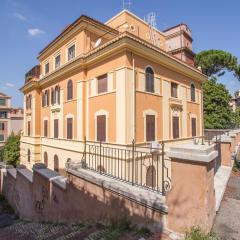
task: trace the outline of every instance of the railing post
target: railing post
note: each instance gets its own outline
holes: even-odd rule
[[[132,185],[134,185],[134,167],[135,163],[134,165],[135,159],[135,141],[133,138],[132,145]]]
[[[165,179],[164,178],[164,172],[165,164],[164,157],[165,155],[164,150],[165,152],[164,147],[164,143],[162,140],[162,195],[165,196],[165,188],[164,183]]]
[[[101,158],[102,157],[101,154],[102,142],[100,140],[100,168],[99,166],[100,170],[100,175],[102,172],[102,168],[101,170],[102,166],[101,161],[102,163]]]

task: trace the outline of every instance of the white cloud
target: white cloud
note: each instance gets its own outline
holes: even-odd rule
[[[25,21],[26,19],[27,18],[23,15],[17,12],[15,13],[8,14],[12,17],[14,17],[22,21]]]
[[[12,87],[11,88],[15,87],[15,85],[9,82],[8,81],[5,85],[8,87]]]
[[[29,31],[28,32],[29,36],[33,37],[44,34],[45,32],[43,30],[36,28],[31,28],[27,30]]]

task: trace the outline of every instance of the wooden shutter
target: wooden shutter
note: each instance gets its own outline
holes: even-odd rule
[[[59,170],[59,160],[57,155],[54,155],[54,171],[58,172]]]
[[[59,129],[58,124],[58,119],[55,119],[54,122],[54,138],[58,138],[58,127]]]
[[[44,120],[44,137],[48,137],[48,120]]]
[[[67,121],[67,139],[72,139],[73,137],[73,132],[72,134],[73,130],[73,122],[72,118],[68,118]]]
[[[155,141],[155,116],[153,115],[146,115],[146,141]]]
[[[179,117],[173,116],[173,137],[174,139],[179,138]]]
[[[73,85],[72,80],[69,80],[67,86],[67,100],[71,100],[73,97]]]
[[[177,94],[177,87],[178,87],[176,83],[171,83],[171,97],[177,98],[178,97]]]
[[[196,135],[196,118],[191,118],[192,134],[192,137],[195,137]]]
[[[27,132],[28,130],[28,136],[30,136],[31,132],[31,122],[29,120],[27,125],[28,129]]]
[[[103,75],[99,77],[98,78],[98,93],[108,92],[106,91],[108,91],[107,80],[107,74]]]
[[[101,116],[97,116],[97,141],[101,141],[105,142],[106,140],[106,116],[104,115],[99,115]]]

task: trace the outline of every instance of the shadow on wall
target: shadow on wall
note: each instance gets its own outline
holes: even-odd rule
[[[153,206],[158,204],[154,202],[151,207],[143,204],[147,196],[141,196],[142,201],[134,200],[109,190],[100,185],[95,184],[68,173],[68,177],[59,176],[56,172],[46,168],[44,164],[36,164],[33,168],[33,172],[23,167],[17,169],[13,168],[5,169],[1,169],[1,191],[6,197],[10,204],[22,219],[39,221],[62,222],[71,223],[85,221],[99,221],[108,223],[119,219],[126,218],[133,223],[138,225],[160,230],[163,226],[163,212]]]

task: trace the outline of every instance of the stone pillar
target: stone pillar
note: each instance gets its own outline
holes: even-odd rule
[[[210,231],[212,226],[215,215],[215,202],[214,179],[214,160],[218,154],[214,149],[214,145],[209,146],[207,145],[202,145],[185,144],[173,147],[167,152],[167,156],[171,158],[171,190],[167,193],[166,200],[168,208],[167,227],[172,230],[179,232],[184,232],[194,226],[199,226],[206,231]]]

